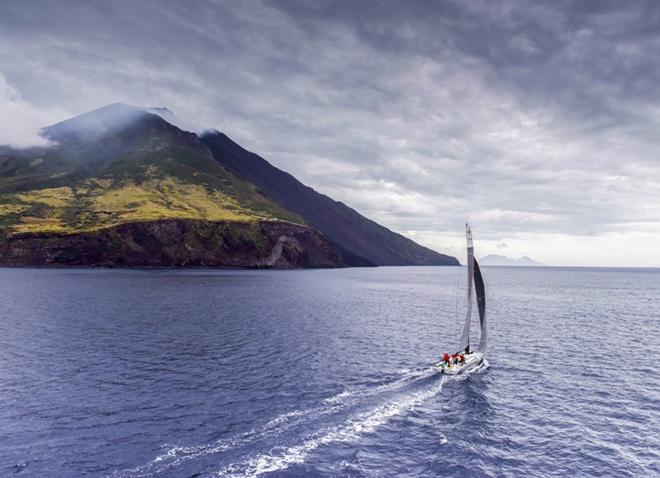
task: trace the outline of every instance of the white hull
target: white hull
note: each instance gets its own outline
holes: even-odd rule
[[[445,374],[452,375],[456,375],[461,374],[467,372],[476,368],[482,364],[484,357],[484,353],[475,352],[465,355],[465,363],[452,364],[449,366],[443,366],[443,362],[438,362],[436,365],[440,372]]]

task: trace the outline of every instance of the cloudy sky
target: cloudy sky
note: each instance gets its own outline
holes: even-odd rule
[[[387,226],[437,250],[463,255],[462,227],[467,217],[473,223],[479,256],[491,253],[516,257],[527,255],[551,265],[660,266],[660,4],[656,2],[520,1],[215,1],[0,1],[0,142],[21,146],[39,143],[38,128],[112,102],[169,107],[188,130],[215,127],[310,185]]]

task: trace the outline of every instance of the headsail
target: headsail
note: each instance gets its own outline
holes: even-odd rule
[[[474,258],[474,276],[476,293],[480,322],[480,339],[478,347],[478,352],[485,353],[487,346],[486,312],[485,287],[478,263]]]
[[[485,312],[486,301],[485,300],[485,287],[478,263],[474,257],[474,250],[471,229],[466,223],[467,255],[467,286],[467,309],[466,318],[458,350],[461,351],[469,351],[470,330],[473,299],[473,281],[475,286],[480,323],[481,334],[478,349],[479,352],[485,352],[487,345],[486,317]]]

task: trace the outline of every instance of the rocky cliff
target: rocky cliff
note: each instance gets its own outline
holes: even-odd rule
[[[189,220],[162,220],[142,223],[129,223],[92,232],[71,234],[53,233],[29,233],[13,235],[0,242],[0,266],[39,266],[166,267],[238,267],[261,268],[311,268],[340,267],[345,265],[339,253],[319,234],[312,229],[304,226],[276,221],[244,222],[220,222]]]

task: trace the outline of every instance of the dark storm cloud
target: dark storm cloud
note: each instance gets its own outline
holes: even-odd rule
[[[660,7],[656,2],[325,1],[284,1],[250,2],[0,2],[0,107],[24,122],[24,130],[5,130],[33,142],[36,118],[79,113],[116,101],[171,108],[187,128],[216,127],[317,188],[434,247],[445,248],[451,231],[468,215],[476,222],[486,247],[516,244],[512,254],[530,253],[547,262],[576,261],[558,252],[548,252],[547,237],[578,241],[584,236],[601,238],[638,233],[657,239],[660,196],[658,159],[660,110]],[[594,254],[586,262],[600,263]]]

